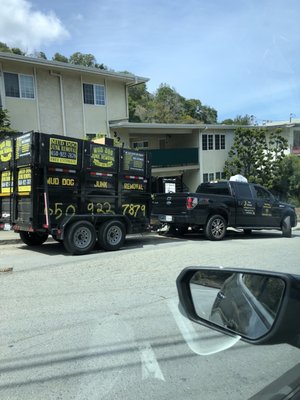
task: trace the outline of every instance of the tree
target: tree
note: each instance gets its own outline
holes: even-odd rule
[[[239,115],[238,115],[233,119],[224,119],[226,120],[222,121],[222,124],[231,125],[250,125],[252,124],[252,120],[253,116],[252,117],[247,114],[243,115],[245,116]]]
[[[24,56],[27,54],[24,52],[19,48],[11,48],[11,52],[18,55]]]
[[[84,54],[80,52],[75,52],[70,56],[69,61],[72,64],[85,66],[90,67],[94,67],[96,62],[96,59],[94,55],[90,54]]]
[[[68,58],[61,54],[57,52],[56,52],[52,58],[53,61],[55,61],[67,63],[69,62]]]
[[[0,42],[0,51],[3,52],[11,52],[11,49],[7,46],[8,45],[2,42]]]
[[[15,132],[10,126],[10,122],[7,110],[0,107],[0,139],[10,133],[14,133]]]
[[[224,171],[228,179],[232,175],[240,174],[244,175],[249,181],[259,183],[269,188],[273,188],[279,173],[279,167],[280,163],[284,157],[284,150],[288,148],[288,143],[286,139],[280,135],[280,131],[276,130],[269,133],[266,129],[258,128],[238,128],[235,132],[233,144],[228,154],[228,158],[225,163]]]
[[[144,122],[147,118],[147,109],[149,104],[153,97],[147,90],[146,83],[141,84],[129,87],[128,97],[129,109],[129,120],[132,122]]]
[[[279,165],[279,169],[278,174],[279,178],[275,181],[273,189],[280,198],[286,201],[290,201],[298,207],[300,207],[300,158],[295,155],[288,155],[283,158]]]

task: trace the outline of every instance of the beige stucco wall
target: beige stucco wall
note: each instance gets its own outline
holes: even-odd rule
[[[52,70],[47,67],[35,67],[21,63],[3,62],[0,66],[0,71],[33,75],[35,84],[35,99],[27,99],[6,97],[3,77],[0,73],[0,87],[3,106],[8,109],[13,128],[19,131],[39,130],[46,133],[66,134],[68,136],[83,138],[86,133],[102,133],[109,135],[108,120],[123,119],[128,118],[126,90],[125,83],[114,79],[100,77],[96,75],[84,74],[75,71],[57,70]],[[83,104],[83,94],[82,83],[100,84],[105,86],[106,98],[106,106]],[[61,91],[60,78],[62,85]]]
[[[63,135],[63,127],[62,112],[61,101],[60,86],[59,77],[50,75],[49,70],[43,69],[37,69],[37,81],[38,103],[38,109],[40,121],[40,128],[41,132]]]
[[[1,94],[2,101],[4,108],[8,109],[9,116],[11,123],[12,128],[18,131],[23,131],[38,130],[38,121],[36,109],[37,109],[37,102],[36,97],[33,99],[29,99],[10,97],[5,97],[5,91],[4,80],[3,76],[0,76]],[[9,62],[2,62],[1,65],[1,72],[19,73],[34,76],[34,69],[27,65],[22,65],[18,66],[13,63]]]

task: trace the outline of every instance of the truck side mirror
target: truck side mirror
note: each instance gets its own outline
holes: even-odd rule
[[[230,335],[240,335],[241,339],[249,343],[258,344],[289,343],[296,346],[300,335],[300,323],[299,319],[300,309],[300,276],[296,275],[276,273],[257,270],[214,268],[203,267],[195,268],[191,267],[183,270],[177,279],[177,286],[180,302],[187,316],[193,321]]]

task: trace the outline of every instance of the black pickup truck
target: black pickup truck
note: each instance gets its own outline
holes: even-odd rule
[[[185,234],[190,228],[194,231],[199,231],[203,229],[206,237],[211,240],[222,240],[225,236],[227,227],[243,229],[246,234],[250,234],[252,230],[271,229],[281,230],[284,237],[290,237],[292,228],[298,224],[294,206],[279,201],[265,188],[257,184],[234,181],[219,181],[221,182],[203,183],[197,188],[196,193],[167,193],[154,195],[152,213],[152,223],[169,224],[169,232],[180,234]]]

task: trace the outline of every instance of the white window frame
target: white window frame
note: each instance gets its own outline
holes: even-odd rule
[[[215,135],[209,134],[208,137],[208,150],[213,150],[214,148],[214,138],[213,136]]]
[[[147,140],[143,141],[142,140],[140,141],[133,141],[132,144],[132,148],[139,149],[148,148],[149,146],[149,142]]]
[[[86,82],[83,82],[82,89],[83,99],[83,103],[86,105],[105,106],[106,106],[106,92],[105,85],[99,84],[94,84]],[[92,86],[93,90],[93,103],[87,103],[85,102],[85,98],[84,85],[87,85]],[[97,98],[96,88],[100,88],[104,92],[100,94],[101,100],[103,97],[103,102],[99,102]]]
[[[5,97],[17,98],[25,100],[35,100],[36,96],[35,91],[35,83],[34,76],[29,74],[24,74],[7,71],[3,71],[4,85],[4,89]],[[10,96],[6,94],[5,77],[5,73],[13,75],[16,75],[18,79],[18,84],[19,96]],[[30,88],[30,90],[32,89],[32,97],[24,95],[24,91],[26,95],[26,86],[23,85],[21,77],[30,78],[32,83],[32,88]]]
[[[222,150],[226,149],[226,139],[225,135],[220,135],[220,149]]]

